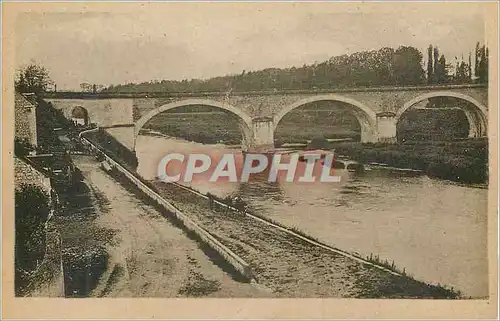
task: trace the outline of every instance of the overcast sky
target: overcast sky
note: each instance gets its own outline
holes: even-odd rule
[[[388,6],[367,8],[360,3],[350,5],[335,3],[276,3],[272,4],[256,3],[229,4],[225,3],[138,5],[122,10],[116,4],[112,12],[52,13],[32,13],[20,15],[16,25],[16,51],[17,67],[33,60],[45,66],[60,89],[78,89],[81,82],[95,83],[104,85],[167,79],[203,78],[271,67],[289,67],[323,61],[333,56],[364,50],[378,49],[384,46],[412,45],[421,50],[426,58],[426,48],[431,43],[437,45],[449,61],[463,54],[467,61],[469,51],[473,51],[477,41],[484,42],[484,22],[482,18],[482,9],[478,3],[437,5],[417,3],[408,4],[389,11]]]

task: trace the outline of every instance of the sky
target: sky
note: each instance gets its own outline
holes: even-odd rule
[[[80,84],[85,82],[106,85],[167,79],[174,80],[219,76],[275,67],[281,68],[321,62],[333,56],[365,50],[376,50],[385,46],[396,48],[401,45],[413,46],[421,50],[426,60],[426,50],[429,44],[437,45],[448,61],[453,62],[456,56],[468,59],[468,52],[473,51],[477,41],[484,42],[484,30],[483,9],[479,3],[448,3],[440,4],[408,3],[397,6],[355,3],[199,3],[122,4],[74,12],[58,10],[20,14],[16,21],[16,64],[18,68],[32,61],[45,66],[60,90],[78,90]]]

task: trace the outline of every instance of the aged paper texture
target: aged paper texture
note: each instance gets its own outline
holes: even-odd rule
[[[323,2],[3,3],[2,28],[3,99],[2,104],[2,304],[4,319],[115,318],[212,318],[459,319],[496,318],[498,303],[498,183],[497,179],[498,111],[498,2]]]

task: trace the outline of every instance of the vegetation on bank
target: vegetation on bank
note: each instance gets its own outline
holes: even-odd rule
[[[40,187],[28,184],[23,184],[15,190],[15,283],[16,295],[21,295],[30,278],[33,273],[40,265],[44,259],[46,247],[46,225],[51,209],[51,205],[49,195],[43,191]]]
[[[105,150],[115,159],[119,159],[123,161],[127,166],[127,168],[132,168],[134,172],[138,165],[138,161],[136,156],[134,152],[129,149],[122,144],[115,138],[104,130],[100,128],[96,131],[87,133],[86,132],[85,137],[89,139],[96,144]],[[100,161],[104,160],[101,157]]]
[[[437,110],[430,109],[411,109],[405,112],[397,125],[397,139],[399,142],[414,141],[419,141],[424,144],[428,141],[449,141],[467,138],[469,133],[469,122],[464,112],[461,109]],[[456,98],[444,100],[438,98],[432,100],[427,104],[437,108],[450,106],[455,107],[461,106],[468,107],[466,103]]]
[[[65,279],[65,291],[66,297],[87,297],[94,289],[103,273],[107,270],[109,256],[105,246],[112,242],[116,231],[98,226],[95,222],[101,213],[108,211],[108,200],[96,191],[92,191],[85,182],[79,170],[74,174],[76,183],[70,188],[60,191],[61,212],[53,218],[54,225],[58,228],[61,236],[62,251]]]
[[[189,106],[189,108],[182,108],[186,113],[173,112],[161,113],[149,121],[143,129],[151,129],[173,137],[179,137],[191,141],[201,142],[207,144],[215,144],[221,142],[230,145],[241,144],[242,136],[237,117],[231,114],[219,112],[217,114],[203,113],[196,113],[197,106],[193,107]]]
[[[334,148],[336,154],[345,155],[357,161],[364,163],[381,163],[395,167],[422,170],[430,177],[443,179],[465,183],[478,184],[488,183],[488,143],[487,139],[477,139],[475,140],[469,140],[445,142],[417,142],[411,141],[401,144],[384,144],[378,143],[374,144],[348,143],[329,143],[327,148]]]

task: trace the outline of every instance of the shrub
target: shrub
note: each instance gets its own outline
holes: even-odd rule
[[[29,152],[35,150],[35,147],[31,145],[27,139],[21,139],[17,137],[16,137],[14,141],[14,154],[19,157],[23,157],[29,154]]]
[[[50,204],[49,197],[42,189],[33,185],[25,184],[15,190],[15,260],[16,288],[21,287],[26,273],[36,268],[37,262],[43,259],[45,251],[45,223],[50,212]]]

